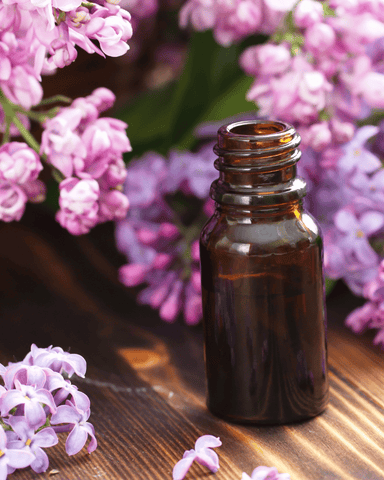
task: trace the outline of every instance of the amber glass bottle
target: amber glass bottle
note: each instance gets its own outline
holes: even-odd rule
[[[303,209],[302,199],[305,194],[305,182],[296,176],[296,164],[301,155],[298,149],[300,138],[293,127],[282,122],[266,121],[245,121],[223,126],[219,130],[215,153],[219,156],[214,165],[220,172],[219,179],[212,183],[211,194],[216,203],[216,211],[203,229],[200,241],[206,369],[208,388],[207,406],[214,414],[235,422],[264,423],[286,423],[315,416],[325,409],[328,398],[326,323],[322,261],[322,239],[317,222]]]

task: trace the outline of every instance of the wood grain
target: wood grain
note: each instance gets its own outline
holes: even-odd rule
[[[99,230],[94,237],[72,238],[47,217],[42,219],[32,212],[21,224],[2,225],[0,229],[0,298],[2,325],[0,341],[0,363],[22,358],[33,341],[43,347],[52,344],[83,354],[88,362],[87,379],[77,379],[78,386],[91,398],[92,419],[100,446],[91,456],[84,452],[69,458],[64,451],[64,436],[59,445],[47,450],[51,465],[46,473],[38,475],[29,469],[17,471],[10,478],[24,480],[43,478],[56,480],[121,479],[170,479],[174,465],[202,434],[220,435],[223,445],[218,450],[221,468],[214,476],[200,465],[193,465],[187,478],[215,478],[219,480],[240,480],[243,470],[249,474],[258,465],[276,466],[280,472],[290,472],[292,480],[355,479],[384,479],[384,358],[382,353],[371,345],[371,336],[356,337],[343,326],[344,315],[360,302],[341,287],[332,294],[328,304],[331,401],[325,413],[311,421],[279,427],[241,426],[224,422],[210,414],[206,409],[202,335],[202,329],[186,327],[180,322],[173,325],[164,324],[151,309],[136,306],[132,293],[116,282],[116,266],[121,261],[113,247],[113,239],[100,241],[101,234],[108,238],[111,230]]]

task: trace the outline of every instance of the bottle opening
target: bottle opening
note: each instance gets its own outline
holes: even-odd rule
[[[273,154],[296,149],[300,142],[300,137],[297,133],[292,125],[280,121],[266,120],[247,120],[224,125],[218,131],[218,141],[216,153],[220,156],[226,155],[232,152],[248,152],[246,154],[263,155],[267,152]]]
[[[268,135],[286,130],[286,125],[278,122],[274,122],[256,123],[247,122],[242,124],[233,124],[228,126],[228,132],[238,135],[255,136],[264,135]]]

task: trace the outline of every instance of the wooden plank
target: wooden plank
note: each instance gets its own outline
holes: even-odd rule
[[[226,423],[212,415],[206,410],[202,336],[202,328],[190,328],[181,324],[169,325],[162,323],[155,313],[148,308],[137,307],[131,295],[116,282],[113,275],[114,267],[95,245],[90,250],[87,239],[62,238],[54,225],[40,227],[33,223],[6,225],[0,229],[0,294],[3,323],[3,334],[0,339],[0,362],[21,359],[33,340],[43,346],[53,343],[83,354],[90,364],[86,380],[78,379],[79,388],[90,396],[92,407],[91,421],[95,426],[100,447],[91,455],[84,452],[69,458],[64,451],[64,441],[47,452],[51,460],[49,471],[39,476],[29,469],[15,472],[11,478],[25,480],[43,478],[59,480],[118,479],[171,479],[172,468],[185,450],[193,448],[195,440],[204,433],[221,437],[223,444],[218,450],[221,468],[213,478],[220,480],[240,480],[242,471],[249,473],[258,465],[276,466],[281,472],[289,472],[293,480],[322,479],[384,479],[384,417],[383,354],[370,345],[371,336],[357,337],[342,326],[343,317],[356,301],[350,296],[334,297],[329,306],[329,351],[331,398],[330,405],[324,414],[310,421],[281,427],[242,426]],[[186,478],[206,478],[207,470],[195,464]],[[51,469],[59,470],[56,475],[48,475]],[[85,250],[93,253],[88,259]]]

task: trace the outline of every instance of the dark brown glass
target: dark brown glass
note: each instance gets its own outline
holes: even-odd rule
[[[302,199],[305,194],[305,182],[296,176],[296,163],[300,157],[298,147],[300,139],[292,126],[281,122],[251,121],[239,122],[221,127],[218,133],[218,143],[215,148],[218,158],[214,164],[220,173],[219,179],[212,184],[211,195],[216,202],[216,211],[203,229],[200,240],[206,368],[208,392],[207,404],[212,413],[235,422],[264,423],[287,423],[315,416],[325,409],[328,399],[326,324],[322,262],[322,240],[319,226],[312,216],[303,210]]]

